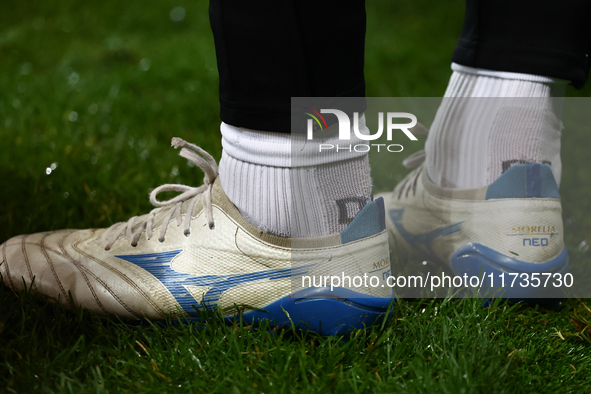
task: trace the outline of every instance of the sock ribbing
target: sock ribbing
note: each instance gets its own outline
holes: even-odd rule
[[[321,164],[298,167],[290,164],[290,136],[235,128],[228,125],[222,125],[222,132],[224,149],[219,167],[220,179],[225,192],[241,213],[252,224],[266,232],[285,237],[319,237],[342,231],[368,201],[372,201],[369,161],[367,154],[362,154],[352,158],[348,155],[332,155],[330,159],[320,157]]]
[[[562,100],[550,97],[563,95],[566,82],[541,76],[475,69],[454,64],[451,78],[442,103],[431,128],[426,144],[426,164],[429,177],[440,186],[458,188],[472,188],[485,186],[493,182],[512,164],[536,162],[550,165],[557,182],[560,182],[561,167],[560,158],[560,140],[561,128],[560,115]]]

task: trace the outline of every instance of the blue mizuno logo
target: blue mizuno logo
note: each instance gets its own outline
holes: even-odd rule
[[[273,280],[287,278],[294,276],[303,275],[310,271],[314,264],[305,266],[285,269],[274,269],[243,274],[213,275],[198,275],[185,273],[174,270],[171,266],[171,261],[184,250],[176,250],[174,251],[136,255],[120,255],[116,257],[141,267],[153,275],[168,289],[185,312],[192,315],[197,314],[193,306],[200,307],[202,301],[209,306],[214,306],[225,291],[233,287],[258,280],[266,279]],[[202,300],[196,300],[184,286],[205,286],[210,288],[204,295]]]
[[[402,223],[402,218],[404,209],[398,209],[396,210],[389,210],[389,215],[399,233],[412,247],[437,261],[440,261],[432,249],[432,243],[436,238],[446,236],[460,231],[464,222],[464,221],[451,225],[439,228],[429,232],[421,234],[414,234],[406,231]]]

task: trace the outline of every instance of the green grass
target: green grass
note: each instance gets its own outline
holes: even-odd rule
[[[29,293],[18,295],[0,285],[0,392],[130,392],[223,391],[240,392],[327,391],[430,391],[453,392],[580,391],[591,385],[590,335],[580,333],[591,316],[583,301],[567,300],[556,309],[501,304],[485,308],[476,300],[422,300],[398,301],[390,323],[355,332],[348,342],[285,329],[269,330],[224,325],[214,316],[204,328],[194,324],[167,325],[131,325],[83,311],[68,311]],[[93,1],[65,0],[54,4],[38,1],[0,3],[0,123],[0,224],[0,242],[14,235],[63,228],[103,227],[150,210],[148,191],[163,183],[199,184],[203,176],[187,165],[168,144],[174,135],[196,143],[219,158],[221,150],[218,111],[216,62],[205,1]],[[461,28],[463,1],[369,1],[366,69],[368,96],[441,96],[448,81],[450,56]],[[591,172],[583,165],[589,144],[589,133],[563,135],[563,177],[562,190],[567,243],[572,261],[589,262],[591,237]],[[169,11],[178,4],[186,8],[186,18],[180,23],[170,22]],[[590,96],[590,86],[581,91],[569,90],[569,95]],[[405,175],[401,168],[394,168],[395,180]],[[45,171],[53,162],[58,165],[49,176]]]
[[[193,324],[168,325],[130,325],[82,311],[71,312],[53,304],[41,302],[29,294],[19,297],[3,291],[1,302],[13,304],[3,315],[2,348],[2,379],[5,386],[17,392],[149,391],[157,393],[178,391],[265,392],[324,392],[328,389],[351,392],[427,391],[456,392],[580,391],[589,385],[590,346],[576,334],[569,319],[573,303],[557,312],[518,305],[483,308],[477,299],[397,302],[392,323],[354,332],[348,342],[285,329],[267,331],[266,326],[256,331],[240,325],[227,326],[214,317],[203,328]]]

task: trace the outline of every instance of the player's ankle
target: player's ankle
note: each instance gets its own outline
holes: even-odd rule
[[[353,157],[349,155],[340,155],[328,160],[324,158],[306,160],[306,165],[297,165],[291,161],[291,138],[290,134],[262,132],[232,126],[222,123],[222,140],[224,149],[220,163],[220,177],[225,193],[249,222],[265,232],[287,237],[319,237],[342,231],[363,207],[372,200],[369,160],[367,154],[360,154]]]
[[[485,186],[493,182],[513,164],[541,163],[551,165],[556,182],[560,182],[561,165],[560,161],[561,109],[566,82],[542,76],[492,71],[453,65],[454,70],[446,94],[431,128],[426,145],[426,163],[428,174],[432,181],[441,186],[456,188],[472,188]]]

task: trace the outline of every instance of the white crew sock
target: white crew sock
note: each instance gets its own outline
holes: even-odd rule
[[[337,154],[319,155],[314,152],[305,160],[307,165],[302,167],[292,166],[291,143],[291,135],[284,133],[261,132],[237,127],[221,123],[223,152],[219,167],[220,179],[225,193],[249,222],[265,232],[286,237],[319,237],[342,231],[363,206],[372,200],[369,160],[367,154]],[[364,125],[360,119],[360,129]]]
[[[427,171],[431,180],[440,186],[455,188],[473,188],[485,186],[493,182],[511,165],[527,163],[545,163],[551,166],[556,182],[560,184],[561,168],[560,154],[561,112],[566,81],[541,76],[485,70],[452,64],[452,74],[442,103],[438,110],[425,145]]]

